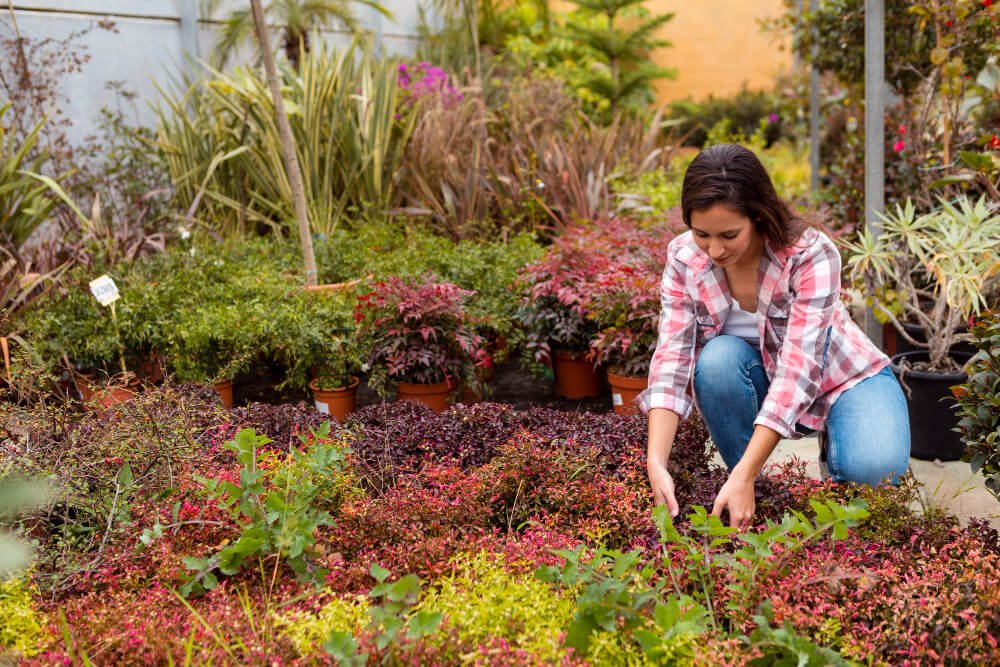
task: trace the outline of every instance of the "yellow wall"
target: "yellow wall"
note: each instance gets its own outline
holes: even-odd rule
[[[691,97],[699,101],[709,95],[722,96],[739,91],[744,84],[753,89],[769,88],[777,75],[791,70],[792,60],[788,39],[781,40],[773,33],[764,33],[759,26],[759,19],[779,16],[784,8],[781,0],[648,0],[644,5],[655,14],[673,12],[675,17],[663,27],[660,36],[674,44],[653,54],[659,64],[675,68],[679,77],[674,80],[661,80],[657,84],[659,102]],[[567,2],[556,2],[556,6],[566,10],[573,6]]]

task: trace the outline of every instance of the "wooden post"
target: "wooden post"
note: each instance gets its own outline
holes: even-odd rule
[[[273,100],[286,171],[292,196],[304,261],[306,286],[317,285],[317,273],[303,182],[291,128],[285,110],[276,68],[260,0],[251,0],[251,5],[261,50],[261,54]]]
[[[865,0],[865,210],[865,223],[873,235],[878,236],[881,232],[881,223],[877,214],[884,210],[884,101],[885,82],[884,0]],[[865,318],[865,330],[870,339],[878,346],[882,346],[882,325],[875,319],[873,309],[868,307]]]

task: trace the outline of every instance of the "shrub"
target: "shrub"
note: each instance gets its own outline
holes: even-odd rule
[[[556,664],[565,652],[561,635],[572,614],[573,604],[569,597],[532,576],[512,575],[504,566],[503,560],[486,552],[457,557],[456,572],[438,580],[425,592],[416,608],[443,614],[445,628],[452,627],[457,631],[454,635],[439,633],[424,640],[442,649],[441,659],[458,662],[462,658],[461,651],[500,639],[510,648],[523,650],[541,663]]]
[[[321,43],[304,57],[300,68],[283,67],[279,74],[289,104],[300,111],[290,115],[291,128],[299,151],[309,219],[315,233],[331,233],[350,210],[384,212],[392,200],[396,173],[411,125],[398,100],[396,63],[390,58],[378,58],[358,44],[336,51]],[[271,97],[261,71],[240,68],[230,74],[208,70],[207,76],[183,82],[181,89],[164,95],[158,114],[157,133],[175,189],[175,200],[179,210],[189,210],[196,198],[201,200],[198,218],[226,236],[264,230],[284,235],[294,217],[291,191],[284,169]],[[371,104],[358,104],[354,94],[360,94]]]
[[[365,596],[340,596],[334,595],[329,598],[315,614],[305,611],[295,611],[274,615],[278,629],[292,644],[299,655],[305,657],[319,654],[332,632],[353,633],[354,629],[365,627],[369,617],[369,603]]]
[[[722,121],[727,121],[732,129],[748,138],[763,127],[764,146],[770,146],[782,138],[787,126],[794,125],[794,110],[790,104],[772,93],[761,91],[752,91],[745,88],[739,92],[727,97],[710,96],[702,101],[685,100],[673,102],[669,105],[670,116],[684,121],[680,128],[685,135],[685,145],[703,147],[707,145],[710,130]]]
[[[646,370],[655,344],[659,311],[659,277],[666,259],[666,246],[676,232],[674,217],[668,217],[658,223],[641,226],[629,220],[617,219],[572,227],[561,237],[555,240],[544,257],[521,270],[519,281],[523,295],[519,315],[527,337],[526,353],[531,353],[534,364],[546,360],[553,347],[575,351],[589,351],[592,362],[604,361],[626,374],[641,375]]]
[[[973,327],[972,334],[978,351],[966,367],[968,380],[952,389],[957,400],[959,417],[958,427],[968,448],[968,453],[973,471],[979,471],[985,478],[985,486],[1000,500],[1000,314],[994,313],[980,318]]]
[[[315,535],[318,527],[332,525],[333,517],[325,507],[336,507],[345,485],[341,475],[345,453],[343,448],[329,439],[330,424],[326,422],[319,430],[300,437],[304,449],[292,448],[285,456],[266,461],[258,450],[270,440],[249,429],[242,429],[223,448],[235,453],[240,467],[237,478],[199,478],[209,499],[227,514],[232,524],[240,529],[239,538],[206,558],[188,557],[183,561],[193,574],[181,589],[182,595],[199,594],[218,586],[216,571],[227,576],[237,574],[248,559],[276,553],[304,581],[320,581],[327,571],[315,564]],[[154,526],[150,533],[150,541],[163,533]]]
[[[46,618],[39,613],[32,601],[30,577],[24,574],[5,577],[0,583],[0,657],[7,659],[19,656],[29,657],[39,652],[39,647],[44,636],[43,626]]]
[[[355,313],[360,335],[369,347],[369,386],[385,395],[389,381],[428,384],[443,382],[458,382],[474,390],[482,390],[482,382],[475,369],[490,367],[491,363],[484,340],[474,329],[474,325],[463,304],[473,293],[452,283],[438,283],[429,275],[419,279],[390,278],[375,283],[373,291],[358,298]]]
[[[139,395],[100,414],[88,413],[80,417],[60,407],[43,406],[34,410],[0,412],[4,424],[19,435],[10,442],[8,474],[52,480],[54,504],[26,515],[21,522],[24,531],[39,541],[36,581],[48,592],[63,590],[105,565],[104,559],[119,544],[134,545],[135,536],[131,532],[132,511],[137,505],[172,488],[186,463],[204,452],[197,435],[219,419],[218,403],[210,396],[193,388],[166,385],[154,392]]]

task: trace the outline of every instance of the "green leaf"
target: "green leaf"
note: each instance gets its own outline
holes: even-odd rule
[[[370,569],[370,573],[372,577],[381,583],[385,581],[390,575],[390,571],[382,567],[377,564],[373,563]]]
[[[967,151],[961,151],[959,154],[960,161],[964,164],[974,169],[987,173],[994,168],[994,164],[992,156],[988,153],[982,153]]]
[[[131,486],[134,481],[134,475],[131,466],[126,462],[119,470],[116,476],[116,482],[123,490]]]
[[[332,630],[326,641],[322,645],[323,650],[340,664],[347,665],[364,664],[367,660],[367,654],[359,654],[359,645],[352,632]]]
[[[439,626],[443,618],[442,613],[426,610],[422,610],[409,619],[409,628],[407,634],[408,639],[416,639],[435,632]]]

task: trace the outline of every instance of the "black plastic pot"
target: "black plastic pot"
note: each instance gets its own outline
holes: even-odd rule
[[[911,436],[911,456],[919,459],[948,461],[960,459],[966,449],[960,434],[952,430],[957,426],[958,418],[955,412],[956,402],[950,390],[951,386],[965,382],[967,377],[965,373],[933,373],[908,369],[903,374],[899,365],[905,358],[910,364],[928,360],[927,351],[912,351],[892,356],[892,370],[900,381],[907,396]],[[952,351],[951,357],[963,365],[972,355]]]

